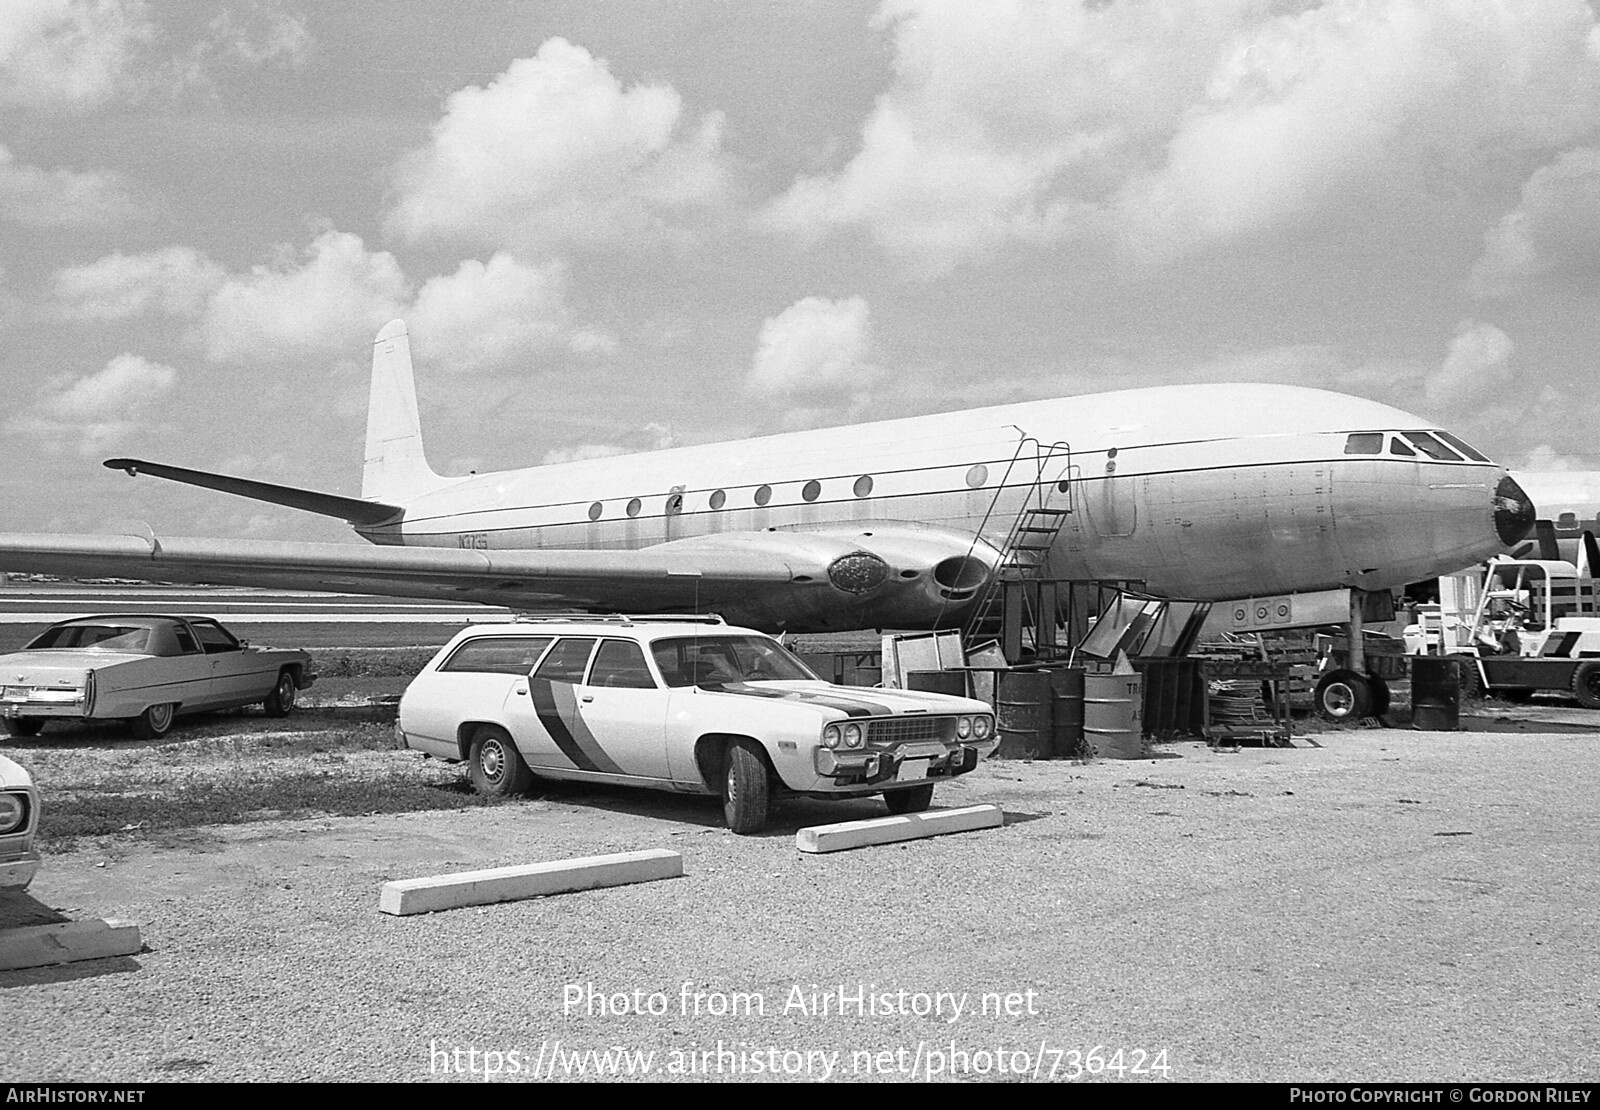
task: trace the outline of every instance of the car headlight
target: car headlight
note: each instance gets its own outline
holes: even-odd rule
[[[25,823],[27,815],[27,806],[22,796],[6,793],[0,795],[0,835],[13,832]]]
[[[986,715],[979,715],[974,719],[973,728],[973,734],[975,738],[980,740],[985,739],[992,733],[992,719]]]
[[[830,724],[822,732],[822,744],[829,749],[835,749],[840,745],[842,737],[839,725]]]
[[[973,728],[973,722],[971,717],[962,716],[957,719],[956,728],[957,737],[960,739],[966,739],[971,735]]]
[[[849,724],[844,727],[843,734],[844,743],[847,748],[858,748],[862,746],[863,736],[860,726],[855,724]]]

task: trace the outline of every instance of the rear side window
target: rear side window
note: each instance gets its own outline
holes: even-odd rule
[[[640,646],[632,641],[608,639],[603,641],[595,657],[588,684],[592,686],[653,689],[657,687],[651,674]]]
[[[581,682],[596,641],[592,638],[563,637],[556,642],[534,674],[535,678],[572,683]]]
[[[1352,433],[1347,439],[1343,452],[1348,455],[1361,454],[1378,454],[1382,452],[1384,436],[1379,432],[1370,432],[1366,433]]]
[[[490,636],[471,639],[460,645],[438,669],[439,671],[493,673],[527,675],[554,638],[549,636],[527,637],[497,637]]]
[[[240,643],[218,624],[206,621],[194,621],[192,626],[206,654],[215,654],[241,650]]]

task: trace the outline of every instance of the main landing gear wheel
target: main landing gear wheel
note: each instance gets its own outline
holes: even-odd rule
[[[501,797],[524,792],[532,785],[533,776],[509,735],[500,728],[478,728],[474,735],[469,752],[470,777],[475,789],[479,794],[490,797]]]
[[[150,706],[139,715],[129,720],[128,725],[130,731],[135,738],[141,740],[159,739],[169,732],[175,718],[175,703],[164,703]]]
[[[725,819],[730,830],[737,834],[751,834],[761,831],[766,825],[769,803],[769,778],[766,764],[757,746],[749,740],[735,740],[729,748],[723,793]]]
[[[1589,709],[1600,709],[1600,662],[1588,662],[1579,666],[1572,676],[1572,693],[1582,707]]]
[[[283,671],[279,675],[275,686],[263,703],[264,712],[270,717],[281,718],[289,715],[295,706],[297,689],[293,674],[288,671]]]
[[[891,814],[899,815],[924,811],[930,806],[934,792],[934,783],[927,783],[915,787],[884,792],[883,796]]]
[[[1319,716],[1336,723],[1359,720],[1372,714],[1373,694],[1369,679],[1350,670],[1340,669],[1329,673],[1320,680],[1314,691],[1314,707]]]
[[[37,736],[41,731],[45,722],[42,718],[17,717],[19,718],[5,718],[4,723],[6,732],[13,737],[26,738]]]

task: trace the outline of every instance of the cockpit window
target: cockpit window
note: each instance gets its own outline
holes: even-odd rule
[[[1414,457],[1417,453],[1413,448],[1397,437],[1390,437],[1390,453],[1396,455]]]
[[[1460,455],[1430,434],[1422,431],[1409,431],[1404,434],[1408,440],[1429,457],[1438,461],[1463,461]]]
[[[1432,433],[1449,444],[1469,459],[1476,462],[1489,462],[1488,458],[1456,436],[1444,431],[1436,431]]]
[[[1384,436],[1378,432],[1367,432],[1363,433],[1353,433],[1348,436],[1343,452],[1348,455],[1361,454],[1378,454],[1382,452]]]

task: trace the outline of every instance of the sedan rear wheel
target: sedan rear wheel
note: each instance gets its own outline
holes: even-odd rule
[[[295,706],[297,687],[292,673],[286,670],[279,674],[276,684],[263,703],[264,710],[268,716],[280,718],[289,715]]]
[[[469,754],[470,777],[477,792],[488,797],[501,797],[527,791],[532,784],[533,776],[509,735],[500,728],[484,727],[478,729],[474,735]]]
[[[12,736],[24,738],[37,736],[41,731],[45,722],[42,718],[19,717],[15,718],[6,718],[4,723],[7,733]]]
[[[157,739],[167,734],[171,729],[175,716],[175,703],[163,703],[150,706],[139,715],[129,720],[129,730],[136,739],[145,740]]]

